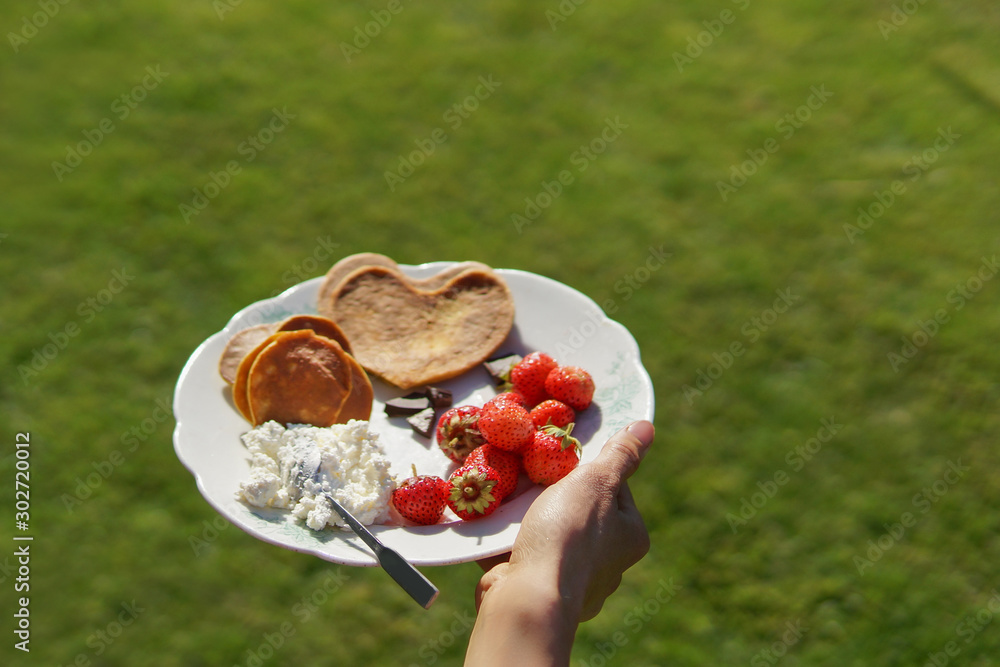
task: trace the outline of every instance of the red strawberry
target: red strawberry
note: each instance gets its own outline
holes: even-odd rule
[[[563,402],[553,399],[547,399],[539,404],[529,412],[530,416],[537,429],[549,424],[564,428],[571,423],[575,422],[576,416],[575,411]]]
[[[472,405],[465,405],[451,408],[442,413],[438,421],[436,429],[436,438],[439,448],[451,459],[459,463],[463,462],[470,452],[477,447],[484,444],[485,440],[478,429],[478,423],[480,415],[480,408]]]
[[[550,396],[567,404],[576,410],[585,410],[591,403],[595,389],[594,383],[589,373],[584,369],[573,366],[559,366],[551,371],[545,381],[545,389]]]
[[[515,391],[505,391],[493,397],[486,402],[482,408],[482,412],[488,412],[494,408],[506,404],[518,405],[526,409],[530,409],[524,397],[519,393]]]
[[[531,441],[535,428],[527,410],[520,405],[508,400],[499,404],[495,404],[485,408],[480,416],[478,425],[480,432],[487,442],[507,451],[518,452]]]
[[[484,464],[494,469],[499,475],[498,483],[494,490],[494,494],[500,497],[501,501],[513,492],[517,486],[521,467],[521,460],[517,454],[503,450],[491,444],[484,444],[473,451],[466,460],[466,465],[473,464]]]
[[[552,357],[542,352],[535,351],[529,354],[511,369],[510,378],[513,387],[524,396],[529,406],[534,406],[547,398],[545,383],[548,374],[559,365]]]
[[[439,477],[423,475],[407,478],[392,492],[391,499],[393,505],[404,518],[421,525],[431,525],[439,522],[447,502],[450,487],[447,481]]]
[[[578,466],[580,458],[580,442],[570,435],[575,424],[571,424],[565,429],[550,425],[544,426],[536,432],[532,442],[525,450],[523,456],[524,469],[532,482],[546,486],[557,482]]]
[[[493,468],[481,463],[463,465],[453,472],[448,481],[450,487],[447,504],[462,520],[472,520],[486,516],[493,512],[500,503],[500,497],[494,492],[499,480],[499,475]]]

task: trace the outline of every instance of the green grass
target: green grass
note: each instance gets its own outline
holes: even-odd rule
[[[310,264],[327,236],[339,254],[379,251],[405,263],[464,258],[546,274],[612,306],[639,342],[657,394],[656,447],[632,482],[654,545],[597,617],[579,630],[572,664],[685,665],[773,664],[764,653],[797,621],[805,628],[780,664],[919,665],[954,642],[952,664],[992,665],[1000,653],[1000,628],[968,625],[998,588],[1000,456],[998,449],[1000,282],[988,279],[970,300],[953,295],[997,250],[1000,84],[999,14],[989,2],[927,2],[885,39],[877,23],[892,17],[894,2],[585,2],[552,30],[544,12],[559,4],[408,2],[349,64],[340,48],[387,3],[242,2],[220,20],[211,2],[68,2],[15,54],[7,36],[40,9],[34,1],[16,0],[1,9],[0,112],[0,270],[7,295],[0,306],[3,508],[13,507],[14,433],[32,433],[31,655],[15,652],[7,614],[0,660],[5,664],[181,665],[235,665],[286,631],[270,664],[458,664],[462,657],[479,569],[473,564],[431,570],[443,596],[424,613],[378,570],[344,568],[264,544],[219,522],[172,451],[172,419],[157,419],[190,352],[240,308],[325,269],[334,260]],[[448,138],[392,192],[384,176],[438,127]],[[511,218],[565,169],[575,180],[519,234]],[[736,18],[680,73],[673,57],[727,8]],[[115,128],[60,182],[52,167],[107,117]],[[187,224],[179,209],[234,159],[240,172]],[[723,202],[717,184],[771,138],[779,147]],[[845,229],[898,179],[906,189],[853,243]],[[897,373],[888,360],[939,310],[949,318]],[[572,157],[617,116],[628,128],[582,171]],[[295,116],[251,162],[239,147],[268,124],[276,107]],[[781,470],[788,480],[735,532],[727,519]],[[80,327],[59,353],[26,382],[17,372],[71,323]],[[474,92],[482,75],[501,83],[456,129],[444,114]],[[117,449],[124,459],[79,505],[63,501]],[[807,102],[814,85],[834,94],[790,135],[777,123]],[[125,118],[114,105],[158,65],[167,74]],[[808,462],[785,457],[815,436],[825,417],[844,425]],[[619,283],[645,262],[651,246],[673,254],[631,294]],[[923,171],[912,163],[949,127],[960,136]],[[764,330],[754,325],[786,287],[799,299]],[[87,307],[122,269],[135,277],[97,313]],[[99,638],[132,600],[142,611],[111,643]],[[861,574],[856,563],[880,537],[891,546]],[[721,375],[711,367],[737,341],[744,350]],[[897,541],[883,536],[908,511],[915,521]],[[700,396],[686,393],[701,371],[718,375]],[[144,423],[150,432],[131,452],[123,437]],[[13,574],[1,574],[5,609],[13,609]],[[942,481],[951,461],[969,468],[953,485]],[[931,506],[914,499],[937,482],[942,493]],[[13,560],[10,518],[0,564]]]

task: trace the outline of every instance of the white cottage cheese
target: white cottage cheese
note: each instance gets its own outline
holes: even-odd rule
[[[287,428],[274,421],[267,422],[244,434],[241,439],[251,455],[250,480],[241,483],[237,497],[254,506],[286,508],[297,518],[304,519],[307,526],[314,530],[322,530],[329,525],[346,526],[341,518],[323,498],[323,493],[328,492],[362,523],[367,525],[385,522],[389,517],[390,498],[394,483],[389,473],[390,463],[379,442],[377,434],[370,431],[366,421],[352,420],[346,424],[338,424],[324,428],[306,425],[291,425]],[[319,466],[314,475],[311,469],[317,461]]]

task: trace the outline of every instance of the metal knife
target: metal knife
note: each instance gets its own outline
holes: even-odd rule
[[[439,593],[438,588],[396,551],[387,547],[362,524],[355,519],[330,493],[324,492],[325,497],[353,531],[365,542],[374,553],[381,567],[419,604],[426,609],[432,605]]]

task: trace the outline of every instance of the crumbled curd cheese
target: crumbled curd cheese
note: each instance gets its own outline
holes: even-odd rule
[[[324,428],[306,425],[292,425],[285,427],[274,421],[269,421],[242,435],[242,439],[251,456],[250,479],[241,483],[237,497],[254,506],[289,509],[293,516],[304,520],[309,529],[320,530],[332,525],[345,526],[344,522],[322,495],[327,491],[363,524],[382,523],[388,519],[390,499],[394,484],[389,472],[390,463],[379,442],[377,434],[370,431],[366,421],[352,420],[346,424],[338,424]],[[310,468],[317,462],[319,466],[314,475]]]

